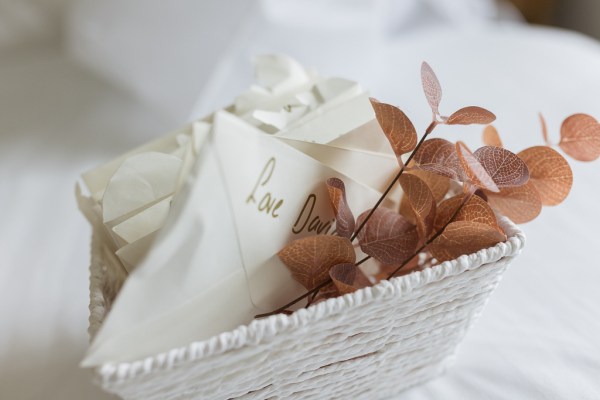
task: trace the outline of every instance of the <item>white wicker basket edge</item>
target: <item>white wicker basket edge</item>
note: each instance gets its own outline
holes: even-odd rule
[[[525,244],[525,236],[514,224],[505,217],[500,217],[499,222],[508,235],[508,240],[488,249],[484,249],[473,254],[462,256],[455,260],[444,262],[432,268],[395,278],[341,297],[330,299],[305,309],[300,310],[291,315],[277,315],[254,321],[247,325],[220,334],[205,341],[197,342],[140,360],[131,362],[105,364],[96,369],[96,374],[102,386],[121,383],[145,375],[155,374],[202,359],[214,356],[246,346],[260,343],[289,330],[308,326],[318,320],[334,316],[366,303],[382,300],[389,297],[400,296],[432,282],[436,282],[450,276],[459,274],[519,253]],[[101,245],[95,235],[92,241],[92,262],[90,268],[90,306],[89,331],[91,339],[100,327],[110,308],[111,299],[107,298],[105,291],[115,291],[103,265]]]

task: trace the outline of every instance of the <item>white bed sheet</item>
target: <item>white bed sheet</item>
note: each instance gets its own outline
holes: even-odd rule
[[[89,227],[76,208],[72,188],[80,172],[176,126],[177,121],[170,120],[70,63],[57,49],[34,48],[2,53],[0,70],[0,399],[110,399],[89,382],[90,374],[77,368],[87,343],[87,276]],[[598,247],[600,163],[572,163],[576,180],[570,198],[556,209],[545,209],[540,219],[523,227],[529,239],[525,251],[509,270],[482,316],[462,345],[455,366],[439,379],[404,393],[398,399],[600,399],[600,262],[596,256]],[[459,106],[476,104],[488,107],[498,115],[498,127],[508,147],[517,150],[540,142],[536,111],[545,112],[551,132],[556,135],[561,119],[578,110],[600,117],[600,45],[576,35],[556,31],[507,27],[481,33],[428,31],[383,43],[378,51],[343,68],[345,74],[364,83],[380,99],[398,104],[413,118],[417,127],[425,127],[428,112],[417,81],[419,61],[427,59],[437,71],[444,88],[443,110],[450,111]],[[199,109],[213,107],[227,101],[248,83],[230,78],[249,66],[247,56],[267,50],[289,51],[290,43],[278,43],[275,38],[258,48],[248,44],[228,53],[220,65],[240,66],[216,77],[212,88],[199,103]],[[328,73],[336,73],[335,56],[312,57],[309,48],[297,44],[292,55]],[[480,135],[477,129],[463,129],[459,135],[475,145]]]

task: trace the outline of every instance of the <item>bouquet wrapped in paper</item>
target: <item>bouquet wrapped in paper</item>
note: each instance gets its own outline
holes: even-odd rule
[[[357,207],[367,208],[377,201],[397,167],[397,162],[377,122],[366,91],[354,82],[339,78],[324,78],[308,70],[285,55],[259,56],[256,61],[258,83],[236,98],[232,105],[82,175],[90,197],[78,195],[80,206],[101,242],[112,273],[125,283],[95,339],[82,365],[93,366],[109,361],[127,361],[207,338],[251,321],[255,315],[272,310],[304,291],[276,255],[290,240],[317,234],[334,234],[335,219],[323,181],[337,176],[345,182],[348,195]],[[396,195],[385,202],[391,206],[399,201]]]

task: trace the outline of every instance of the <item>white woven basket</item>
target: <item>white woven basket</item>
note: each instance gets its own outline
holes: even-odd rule
[[[291,399],[389,399],[401,391],[439,375],[451,361],[467,330],[478,316],[509,263],[524,248],[524,234],[507,219],[501,218],[501,224],[509,238],[506,242],[470,255],[360,290],[354,293],[322,302],[288,316],[278,315],[259,320],[204,341],[198,342],[135,362],[106,364],[96,369],[97,381],[105,390],[119,395],[126,399]],[[90,324],[91,338],[100,326],[118,289],[116,278],[106,273],[100,241],[95,236],[92,242]]]

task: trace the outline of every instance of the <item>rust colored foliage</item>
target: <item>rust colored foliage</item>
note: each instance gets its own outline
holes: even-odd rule
[[[441,201],[445,197],[448,192],[450,188],[450,180],[446,177],[432,173],[427,171],[415,169],[406,173],[408,175],[414,175],[421,179],[428,186],[432,193],[436,203]]]
[[[417,164],[419,169],[426,171],[452,179],[459,180],[462,171],[459,165],[457,152],[454,144],[444,139],[438,138],[426,140],[416,152],[414,159]]]
[[[534,146],[520,152],[518,155],[525,163],[529,168],[531,181],[538,193],[541,201],[543,205],[550,206],[559,204],[566,199],[571,189],[573,181],[572,171],[567,161],[555,150],[546,146]]]
[[[426,240],[432,233],[434,221],[436,214],[436,203],[435,198],[431,189],[425,181],[413,174],[403,174],[400,179],[400,184],[405,194],[404,198],[407,199],[416,223],[418,235],[421,240]]]
[[[352,263],[346,263],[342,264],[337,264],[330,269],[329,273],[332,280],[341,295],[351,293],[357,290],[371,285],[371,283],[365,274],[361,271],[359,267]]]
[[[511,187],[502,189],[499,193],[486,192],[489,204],[501,213],[509,218],[514,222],[520,224],[528,222],[536,218],[542,212],[542,203],[539,194],[531,182],[519,187]]]
[[[495,213],[487,202],[478,196],[472,196],[467,200],[464,195],[460,194],[443,201],[438,208],[438,212],[435,219],[434,226],[434,230],[438,231],[452,221],[468,221],[475,222],[491,226],[500,231]]]
[[[408,117],[397,107],[384,103],[382,103],[371,97],[371,104],[375,112],[377,120],[388,140],[395,154],[398,158],[404,154],[413,150],[417,143],[417,134],[414,126]]]
[[[506,239],[505,235],[493,227],[485,224],[471,221],[459,221],[452,222],[445,228],[440,236],[434,240],[429,249],[432,255],[439,261],[445,261],[455,259],[462,255],[471,254],[483,249],[489,248]]]
[[[354,263],[356,258],[354,249],[349,239],[337,236],[316,235],[296,240],[292,242],[279,252],[278,255],[283,262],[291,271],[294,278],[309,290],[315,287],[329,278],[329,269],[334,265],[344,263]]]
[[[495,115],[489,111],[483,108],[475,106],[470,106],[458,110],[448,117],[446,123],[450,125],[459,125],[482,124],[489,124],[496,119]]]
[[[590,116],[585,114],[575,114],[565,119],[561,127],[559,146],[564,152],[573,158],[580,161],[592,161],[600,157],[600,125],[597,120]]]
[[[416,249],[418,241],[418,234],[416,226],[415,226],[397,212],[383,207],[380,207],[372,213],[363,230],[361,230],[358,236],[358,241],[363,252],[383,263],[390,264],[398,264],[408,259]],[[369,214],[370,209],[359,216],[358,220],[360,225]]]
[[[476,187],[498,193],[499,189],[493,178],[480,161],[468,148],[465,144],[460,141],[456,143],[456,149],[460,166],[464,174],[463,182]]]
[[[543,146],[534,146],[517,153],[517,157],[526,165],[529,172],[529,181],[523,185],[511,187],[504,187],[497,193],[485,191],[489,204],[516,223],[526,223],[536,218],[542,212],[542,206],[553,206],[562,203],[570,192],[573,182],[572,171],[568,162],[561,154],[549,145]],[[584,143],[588,142],[593,128],[590,123],[594,119],[579,113],[568,118],[563,122],[562,131],[566,130],[570,132],[568,136],[572,138],[571,149],[577,149],[583,145],[577,141],[581,140]],[[542,135],[545,142],[549,144],[546,122],[540,113],[540,119],[542,127]],[[484,141],[486,133],[484,130]],[[577,156],[582,156],[578,152]]]
[[[442,95],[442,91],[441,86],[437,77],[432,69],[427,62],[423,62],[421,68],[421,75],[422,85],[427,101],[431,108],[434,115],[439,115],[439,107],[441,100]]]
[[[494,126],[493,125],[489,125],[485,127],[483,134],[483,143],[487,146],[504,147],[498,132]]]
[[[336,230],[339,235],[345,237],[350,238],[354,232],[355,226],[355,220],[353,215],[347,202],[344,182],[338,178],[329,178],[326,182],[330,200],[330,202],[336,218]]]
[[[528,181],[530,176],[528,167],[523,160],[513,153],[500,147],[489,146],[485,146],[475,150],[474,155],[498,188],[522,186]]]
[[[547,125],[545,119],[541,113],[538,114],[539,118],[541,127],[542,135],[544,142],[547,146],[551,146],[551,143],[549,139]]]
[[[397,107],[371,99],[376,118],[397,157],[410,153],[407,167],[400,161],[400,170],[385,193],[371,210],[365,211],[355,220],[347,201],[344,183],[336,177],[326,181],[331,206],[336,218],[336,236],[319,235],[292,241],[278,255],[295,278],[305,286],[316,302],[364,288],[379,280],[409,273],[488,248],[507,239],[496,213],[506,216],[516,223],[530,222],[540,214],[543,206],[553,206],[565,201],[573,185],[573,175],[567,160],[549,144],[547,125],[543,117],[539,115],[545,145],[530,147],[516,154],[504,148],[498,132],[491,124],[496,116],[484,108],[475,106],[465,107],[446,117],[439,113],[442,91],[438,78],[426,62],[421,65],[421,80],[426,99],[432,111],[432,122],[418,143],[415,127],[407,116]],[[560,129],[559,149],[576,160],[591,161],[600,157],[600,123],[590,115],[576,114],[565,119]],[[483,146],[473,152],[462,142],[453,143],[442,138],[428,138],[437,125],[483,124]],[[379,206],[392,187],[399,183],[404,193],[396,210]],[[358,265],[372,258],[380,269],[369,279]],[[357,263],[356,251],[362,257]],[[350,239],[358,239],[355,245]]]

